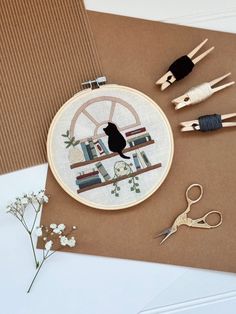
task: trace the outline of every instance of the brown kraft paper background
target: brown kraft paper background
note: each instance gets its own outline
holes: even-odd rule
[[[85,8],[82,0],[50,0],[46,1],[30,0],[0,0],[1,38],[0,42],[1,54],[1,67],[0,78],[1,82],[0,123],[0,174],[39,164],[46,162],[46,141],[48,128],[54,115],[66,100],[81,89],[81,83],[91,78],[101,74],[100,66]]]
[[[194,119],[203,114],[236,112],[235,86],[214,95],[206,101],[198,105],[176,112],[170,102],[174,98],[182,94],[189,88],[205,81],[209,81],[232,70],[232,76],[225,81],[236,79],[236,36],[232,34],[192,28],[94,12],[88,12],[98,50],[101,57],[104,73],[110,82],[133,87],[145,93],[157,102],[166,114],[172,126],[175,143],[175,153],[171,170],[163,185],[149,199],[134,207],[118,211],[103,211],[84,206],[67,195],[57,183],[49,169],[46,190],[51,196],[50,202],[43,211],[42,224],[48,224],[52,222],[78,226],[79,244],[76,251],[81,253],[173,264],[226,271],[236,272],[236,243],[235,239],[236,205],[236,128],[230,128],[204,134],[199,132],[180,133],[179,122]],[[153,235],[171,225],[175,217],[186,208],[185,190],[192,183],[201,183],[204,188],[204,195],[201,201],[193,206],[189,216],[199,218],[210,210],[220,210],[223,215],[223,224],[219,228],[207,230],[183,226],[161,246],[159,239],[153,239]],[[216,49],[195,67],[188,77],[176,83],[163,92],[153,83],[165,73],[170,63],[180,56],[189,52],[205,38],[210,39],[201,52],[214,45]]]

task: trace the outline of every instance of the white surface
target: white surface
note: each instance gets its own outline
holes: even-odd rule
[[[219,0],[200,0],[196,1],[192,0],[180,0],[176,1],[170,0],[128,0],[124,1],[112,0],[85,0],[86,6],[87,9],[97,11],[134,17],[152,20],[156,20],[166,22],[191,26],[210,29],[214,30],[231,32],[235,33],[236,9],[236,4],[234,0],[227,0],[223,1]]]
[[[72,254],[56,253],[43,268],[30,295],[25,294],[26,289],[34,273],[34,267],[29,244],[22,228],[13,217],[4,213],[2,209],[15,197],[22,193],[43,188],[45,184],[47,165],[43,165],[2,176],[0,176],[0,247],[1,253],[0,272],[1,284],[0,288],[1,314],[52,314],[56,313],[81,314],[133,314],[140,313],[143,309],[143,314],[166,313],[206,314],[213,313],[234,314],[236,306],[236,275],[224,273],[149,263]],[[228,1],[204,0],[193,1],[181,0],[176,1],[168,0],[128,0],[124,1],[104,0],[85,0],[86,6],[89,9],[157,20],[162,20],[189,25],[227,31],[236,32],[235,4],[233,0]]]

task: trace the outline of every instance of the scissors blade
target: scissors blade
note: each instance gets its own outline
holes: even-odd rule
[[[163,239],[160,243],[161,244],[171,236],[175,231],[171,230],[170,231]]]
[[[157,238],[162,236],[166,236],[171,232],[171,228],[168,228],[164,230],[160,233],[155,234],[154,238]]]

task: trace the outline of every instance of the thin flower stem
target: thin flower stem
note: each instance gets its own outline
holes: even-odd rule
[[[14,215],[21,223],[25,230],[28,232],[28,231],[27,227],[24,223],[18,216]]]
[[[44,258],[38,268],[32,281],[27,291],[27,293],[29,293],[37,276],[39,272],[45,261],[45,258]]]
[[[31,229],[30,233],[31,232],[32,234],[33,229],[34,229],[37,218],[39,212],[37,211],[35,212],[35,216]]]
[[[36,213],[39,209],[40,207],[40,203],[39,206],[37,211],[36,209],[33,202],[31,202],[31,204],[35,211]]]
[[[29,228],[23,216],[22,217],[22,224],[23,222],[25,226],[28,231],[29,231]]]
[[[39,263],[37,259],[35,250],[33,241],[32,236],[33,235],[29,232],[28,231],[29,235],[32,249],[35,262],[36,270],[39,266]]]
[[[48,255],[47,255],[45,259],[47,259],[55,253],[59,251],[60,251],[61,247],[60,249],[54,251]]]
[[[43,250],[43,259],[38,268],[29,287],[27,291],[27,293],[29,293],[37,276],[41,268],[46,260],[57,251],[54,251],[49,254],[49,252],[48,250],[46,254],[45,255],[45,250]]]
[[[35,250],[33,241],[32,237],[32,233],[37,217],[38,213],[36,213],[35,216],[32,228],[31,229],[30,231],[27,225],[23,216],[22,215],[22,220],[17,216],[15,216],[21,223],[24,228],[29,235],[32,249],[35,262],[36,268],[37,269],[39,265],[39,263],[37,259]]]
[[[45,261],[55,253],[61,250],[63,248],[60,244],[60,246],[56,248],[56,249],[52,251],[43,249],[43,258],[40,264],[38,261],[38,268],[29,287],[27,291],[28,294],[30,292],[36,278]],[[66,234],[67,237],[69,235],[73,232],[73,228],[71,231]],[[45,252],[46,250],[46,254]]]

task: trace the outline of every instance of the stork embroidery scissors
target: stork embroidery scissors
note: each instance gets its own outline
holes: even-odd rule
[[[164,231],[160,233],[155,235],[154,238],[161,237],[159,236],[164,236],[163,241],[162,239],[161,244],[169,237],[177,231],[179,226],[184,225],[186,225],[190,227],[202,228],[206,229],[215,228],[221,225],[222,223],[222,216],[221,212],[212,210],[207,213],[202,217],[197,219],[192,219],[188,217],[188,213],[190,212],[191,208],[192,205],[200,201],[203,195],[203,187],[199,184],[191,184],[186,191],[186,195],[187,205],[188,203],[186,210],[179,215],[175,220],[173,224],[170,228],[165,229]],[[207,217],[211,215],[212,214],[218,214],[220,218],[220,220],[217,224],[213,225],[211,225],[206,221]],[[191,189],[195,188],[196,187],[200,189],[200,196],[195,199],[190,198],[189,194]]]

